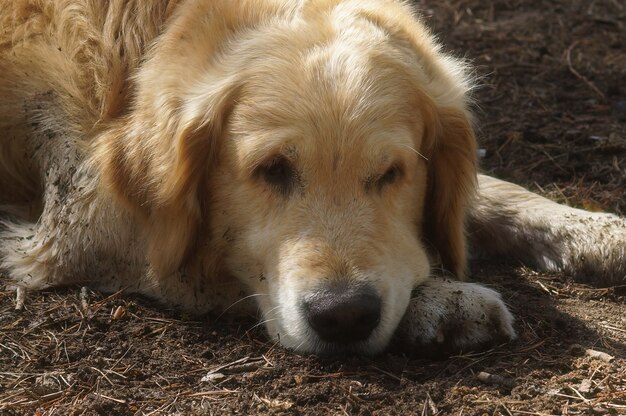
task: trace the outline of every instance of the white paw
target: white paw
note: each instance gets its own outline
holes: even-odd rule
[[[416,289],[398,329],[398,337],[403,349],[409,348],[416,353],[434,354],[443,354],[480,349],[497,342],[514,339],[516,335],[513,326],[514,318],[502,300],[500,294],[493,290],[475,283],[467,283],[445,279],[430,279]]]
[[[626,282],[626,219],[609,214],[588,212],[577,210],[572,210],[553,221],[553,226],[556,244],[562,246],[562,251],[561,269],[573,276],[578,280],[598,285],[618,285]],[[555,269],[546,266],[547,271]]]
[[[480,189],[479,194],[469,214],[468,222],[469,230],[468,234],[475,255],[499,258],[523,263],[542,270],[563,272],[577,280],[603,286],[621,285],[626,283],[626,218],[606,213],[590,212],[555,203],[516,185],[479,174]]]

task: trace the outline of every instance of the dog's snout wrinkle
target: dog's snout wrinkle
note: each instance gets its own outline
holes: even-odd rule
[[[305,302],[305,311],[309,323],[323,341],[344,344],[357,342],[367,339],[380,322],[382,303],[380,297],[368,288],[349,291],[327,290],[317,293]]]

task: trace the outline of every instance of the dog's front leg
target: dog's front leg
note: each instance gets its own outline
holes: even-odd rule
[[[0,275],[8,277],[9,284],[34,289],[78,283],[86,283],[105,290],[112,291],[125,287],[134,288],[145,284],[142,272],[145,262],[141,242],[137,237],[137,231],[129,215],[117,208],[113,201],[100,187],[96,169],[87,159],[79,144],[64,132],[44,132],[34,131],[26,143],[29,156],[41,170],[42,182],[42,211],[36,220],[21,218],[2,218],[0,226]]]
[[[477,350],[501,341],[507,341],[517,337],[513,328],[513,317],[497,292],[482,285],[440,278],[431,278],[414,290],[412,298],[397,331],[397,343],[404,349],[427,355],[434,354],[447,354],[464,351]]]
[[[499,257],[519,262],[546,271],[563,271],[579,280],[598,285],[622,284],[626,282],[626,219],[611,214],[590,212],[558,204],[531,192],[519,186],[484,175],[479,175],[479,189],[478,196],[470,212],[468,220],[470,245],[473,255],[485,257]]]

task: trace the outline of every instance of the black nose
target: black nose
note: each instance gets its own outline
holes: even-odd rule
[[[305,312],[310,325],[317,333],[321,339],[327,342],[350,343],[367,339],[380,321],[381,309],[381,299],[370,288],[360,288],[349,290],[338,288],[317,292],[305,301]]]

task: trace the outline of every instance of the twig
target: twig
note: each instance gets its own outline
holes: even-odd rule
[[[26,296],[26,290],[25,288],[21,286],[17,286],[16,289],[16,301],[15,310],[20,311],[24,309],[24,304]]]
[[[497,375],[484,372],[480,372],[477,376],[478,380],[486,384],[499,385],[510,388],[514,387],[516,384],[515,380]]]
[[[113,299],[115,299],[123,294],[127,289],[127,287],[124,287],[118,291],[99,301],[93,304],[92,306],[96,309],[100,308],[103,305],[109,301]]]
[[[504,403],[500,403],[500,405],[506,412],[509,416],[513,416],[513,415],[509,409],[508,409]]]
[[[611,362],[614,358],[614,357],[606,353],[599,351],[591,349],[586,349],[585,351],[585,355],[592,358],[601,360],[605,362]]]
[[[98,369],[98,368],[92,366],[88,368],[90,368],[102,375],[103,378],[113,387],[116,385],[107,377],[105,373]]]
[[[88,295],[87,287],[82,286],[80,292],[80,299],[82,308],[86,311],[89,308]]]
[[[602,98],[606,98],[605,97],[604,93],[597,88],[593,83],[575,69],[571,61],[571,52],[575,46],[580,42],[576,41],[567,49],[566,54],[566,59],[568,66],[569,70],[578,78],[584,82],[597,94]]]
[[[402,382],[402,379],[399,377],[389,372],[379,368],[373,365],[372,365],[369,367],[377,371],[394,379],[399,382]]]
[[[226,374],[232,374],[245,373],[255,371],[259,369],[264,369],[271,368],[266,365],[264,360],[259,360],[255,361],[252,361],[236,365],[231,366],[222,370]]]
[[[212,391],[208,391],[192,393],[182,394],[182,396],[187,397],[204,397],[209,396],[224,395],[238,393],[240,392],[237,390],[210,390]]]
[[[99,397],[113,401],[117,403],[124,404],[128,403],[127,402],[126,400],[114,398],[100,393],[95,393],[93,394]]]
[[[581,399],[580,397],[567,394],[560,393],[556,392],[557,393],[550,393],[550,395],[555,396],[562,397],[575,400],[581,400],[584,402],[585,402],[585,398]]]
[[[538,280],[537,281],[538,285],[547,293],[550,295],[554,295],[553,294],[543,283]]]
[[[606,324],[601,324],[599,325],[605,328],[619,332],[626,333],[626,330]]]
[[[576,394],[579,398],[581,400],[586,403],[589,403],[590,401],[590,400],[584,397],[577,389],[570,385],[570,386],[567,387]]]
[[[202,379],[202,381],[210,381],[212,377],[210,376],[217,374],[235,374],[255,371],[261,369],[268,369],[272,368],[271,364],[262,356],[253,358],[246,356],[246,357],[233,361],[233,362],[215,367],[209,371]]]
[[[435,415],[439,413],[439,411],[432,399],[429,393],[427,391],[426,395],[426,399],[423,404],[421,415],[424,416],[431,416]]]
[[[121,361],[128,353],[131,349],[132,348],[132,344],[131,344],[121,357],[107,370],[110,371],[118,365]]]

